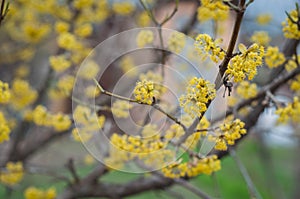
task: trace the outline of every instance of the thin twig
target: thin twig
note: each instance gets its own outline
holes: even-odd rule
[[[198,196],[203,199],[211,199],[211,197],[198,188],[192,185],[192,184],[185,180],[180,178],[176,179],[174,179],[175,183],[187,189],[192,192]]]
[[[236,163],[247,185],[251,198],[262,199],[261,195],[258,192],[256,188],[247,171],[245,167],[237,155],[234,149],[232,148],[230,148],[229,151],[229,153]]]
[[[66,167],[70,172],[72,176],[74,179],[75,183],[77,183],[81,180],[80,179],[76,171],[74,164],[74,160],[71,158],[70,158],[65,166],[66,166]]]

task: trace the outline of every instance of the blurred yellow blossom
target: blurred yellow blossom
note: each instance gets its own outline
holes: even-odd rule
[[[10,126],[9,128],[9,124],[4,115],[0,110],[0,143],[5,142],[3,141],[8,141],[9,139],[9,135],[11,131]]]
[[[57,72],[62,72],[69,68],[71,66],[71,62],[68,60],[67,59],[65,55],[59,55],[55,56],[51,56],[49,59],[50,65],[54,71],[55,70]]]
[[[257,16],[256,19],[257,23],[261,25],[267,25],[272,19],[272,15],[270,14],[261,14]]]
[[[1,172],[0,178],[0,182],[6,185],[11,186],[12,186],[19,183],[23,178],[24,172],[23,166],[22,162],[8,162],[6,165],[5,170]]]
[[[186,36],[182,33],[177,32],[173,32],[169,38],[168,39],[168,49],[172,51],[172,52],[179,53],[181,52],[185,45],[186,41]]]
[[[229,15],[229,8],[228,6],[224,4],[222,0],[213,0],[215,1],[207,0],[201,0],[201,6],[198,8],[197,13],[198,11],[197,19],[201,22],[203,22],[212,19],[218,21],[223,21],[227,19]]]
[[[123,1],[121,2],[114,2],[112,6],[112,10],[117,14],[122,15],[130,15],[135,9],[135,5],[131,2],[127,1]]]
[[[285,58],[284,54],[280,52],[278,47],[275,47],[269,46],[266,51],[265,56],[265,61],[266,65],[270,68],[278,67],[279,66],[285,62]]]
[[[152,43],[154,39],[154,35],[152,31],[150,30],[141,30],[138,34],[136,40],[137,46],[140,47],[140,48]]]
[[[0,80],[0,105],[1,103],[3,104],[8,103],[10,101],[11,97],[11,92],[10,92],[8,83],[4,82]]]
[[[46,190],[39,189],[34,187],[30,187],[26,189],[24,193],[25,199],[55,199],[57,194],[56,195],[56,191],[55,188],[50,188]]]
[[[271,39],[268,34],[268,32],[264,31],[255,31],[253,35],[252,35],[250,39],[252,43],[253,42],[259,44],[257,45],[267,46],[271,40]]]

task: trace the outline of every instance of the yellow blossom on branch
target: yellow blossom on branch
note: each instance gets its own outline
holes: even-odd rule
[[[207,103],[215,98],[216,94],[216,91],[213,84],[201,78],[199,78],[195,77],[190,80],[188,85],[186,89],[186,94],[181,96],[180,99],[180,106],[183,107],[185,112],[189,114],[192,118],[197,117],[195,116],[200,117],[204,111],[205,112],[207,109]]]
[[[140,47],[140,48],[152,43],[154,39],[154,35],[152,31],[150,30],[141,30],[138,34],[136,40],[137,46]]]
[[[234,79],[235,82],[239,82],[243,80],[244,80],[247,76],[249,80],[253,79],[254,77],[257,73],[257,67],[261,65],[262,65],[262,61],[264,54],[264,47],[259,45],[255,43],[255,44],[252,45],[247,49],[245,45],[241,44],[239,44],[239,49],[241,54],[239,54],[235,56],[231,59],[227,69],[225,73],[231,78],[235,78]]]
[[[12,93],[11,99],[11,103],[10,103],[13,108],[17,110],[20,110],[33,103],[36,99],[38,94],[37,95],[37,91],[32,88],[31,87],[27,81],[19,79],[15,79],[12,83],[11,93]]]
[[[24,171],[22,162],[8,162],[6,165],[5,170],[3,171],[1,171],[0,180],[0,182],[6,185],[11,186],[12,186],[19,183],[23,178],[24,174]]]
[[[289,121],[291,121],[295,123],[299,123],[300,121],[300,104],[299,99],[298,97],[294,97],[293,102],[290,103],[285,107],[277,109],[275,113],[278,115],[279,115],[278,122],[279,123],[286,123]]]
[[[255,31],[253,35],[252,35],[250,39],[252,43],[253,42],[259,44],[257,45],[267,46],[271,40],[270,35],[269,37],[268,32],[264,31]]]
[[[279,51],[278,47],[275,47],[269,46],[266,51],[265,56],[265,61],[266,65],[270,68],[278,67],[279,66],[285,62],[285,57],[283,53],[279,52]]]
[[[8,83],[6,83],[0,80],[0,105],[1,103],[3,104],[8,103],[11,97],[11,92],[10,92]]]
[[[200,56],[204,56],[201,58],[205,59],[207,57],[205,56],[210,56],[210,59],[216,63],[221,60],[223,60],[225,56],[225,52],[218,46],[221,41],[222,40],[214,40],[207,34],[199,34],[196,38],[195,47],[198,52]]]
[[[218,21],[223,21],[227,19],[229,15],[229,8],[228,6],[224,4],[222,0],[201,0],[201,5],[197,10],[198,13],[197,18],[200,22],[203,22],[212,19]]]
[[[5,142],[3,141],[8,141],[9,139],[9,135],[11,131],[7,120],[6,119],[3,113],[0,110],[0,143]]]
[[[136,100],[141,103],[145,103],[151,105],[153,102],[154,97],[157,91],[154,90],[154,84],[152,81],[142,80],[137,82],[133,92]]]
[[[285,37],[287,38],[294,39],[299,39],[300,37],[300,31],[298,27],[299,19],[299,14],[297,10],[293,10],[289,13],[288,13],[290,17],[287,17],[285,21],[283,23],[282,21],[283,30],[282,28]]]
[[[256,18],[257,23],[260,25],[267,25],[272,19],[272,15],[268,14],[260,14],[262,15],[258,15]]]
[[[255,83],[251,83],[248,81],[241,81],[236,90],[237,94],[241,97],[245,99],[248,99],[252,97],[256,96],[257,92],[257,85]]]
[[[117,14],[127,16],[125,15],[130,15],[135,9],[135,5],[132,3],[128,1],[124,1],[122,2],[117,2],[113,3],[112,8],[113,11]]]
[[[42,190],[34,187],[30,187],[26,189],[24,193],[25,199],[55,199],[57,194],[56,195],[56,191],[55,188],[50,188],[46,190]]]
[[[62,72],[69,68],[71,66],[71,62],[68,60],[67,59],[65,55],[58,55],[56,56],[51,56],[49,59],[50,64],[51,68],[57,72]]]

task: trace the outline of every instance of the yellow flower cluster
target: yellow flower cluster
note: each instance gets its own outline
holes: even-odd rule
[[[243,44],[239,44],[239,49],[241,53],[241,54],[234,56],[231,60],[225,73],[229,75],[229,77],[233,77],[235,82],[239,82],[243,80],[244,80],[247,76],[249,80],[253,79],[254,77],[257,73],[257,67],[261,65],[262,65],[262,61],[264,54],[264,47],[254,43],[255,44],[251,45],[248,49]]]
[[[257,92],[257,85],[255,83],[251,83],[248,81],[241,81],[236,90],[238,95],[240,95],[238,96],[244,99],[248,99],[253,97],[256,96]]]
[[[69,68],[71,65],[71,61],[67,60],[66,56],[64,55],[57,55],[55,56],[51,56],[49,59],[50,64],[51,68],[57,72],[62,72]]]
[[[138,47],[141,48],[147,45],[152,43],[154,39],[154,35],[152,31],[150,30],[141,30],[138,34],[136,38],[136,42]]]
[[[0,178],[0,182],[6,185],[11,186],[12,186],[19,183],[23,178],[24,172],[23,166],[22,162],[9,162],[6,164],[5,171],[1,172]]]
[[[116,100],[113,104],[111,108],[113,115],[118,118],[127,118],[129,115],[129,109],[130,109],[134,106],[127,101],[120,100]]]
[[[26,42],[33,43],[37,43],[41,41],[41,40],[45,38],[50,31],[51,30],[50,25],[46,24],[40,24],[36,22],[28,21],[30,22],[27,22],[22,25],[22,29],[24,34],[24,39]]]
[[[159,74],[152,71],[148,71],[147,73],[143,73],[139,76],[139,80],[141,81],[145,80],[153,82],[155,93],[154,97],[156,97],[160,96],[166,92],[166,87],[164,87],[163,82],[163,77]]]
[[[287,38],[296,39],[300,39],[300,30],[298,28],[299,18],[297,10],[292,10],[289,14],[292,20],[293,20],[292,22],[288,16],[284,22],[282,22],[283,30],[282,28],[285,37]]]
[[[181,96],[180,99],[180,106],[183,107],[185,112],[189,114],[192,118],[196,117],[200,117],[204,111],[205,112],[207,110],[207,106],[206,103],[207,103],[215,98],[216,92],[214,85],[207,81],[201,78],[200,78],[195,77],[190,80],[188,85],[186,89],[186,94]]]
[[[91,86],[87,86],[85,89],[85,95],[89,98],[94,98],[100,95],[100,91],[98,87],[93,85],[89,85]]]
[[[247,133],[246,129],[244,129],[245,123],[243,122],[239,119],[235,119],[235,120],[229,123],[224,123],[220,128],[220,132],[217,133],[217,136],[213,135],[209,135],[209,140],[216,141],[215,149],[218,150],[227,150],[228,146],[226,145],[234,145],[236,140],[238,140],[243,135]]]
[[[11,100],[11,104],[15,110],[20,110],[33,103],[36,99],[38,95],[37,96],[37,91],[32,88],[31,87],[27,81],[19,79],[15,79],[12,83],[11,94],[12,92]]]
[[[79,49],[82,48],[81,43],[79,42],[74,34],[68,32],[64,32],[60,34],[59,35],[57,39],[58,46],[64,49],[74,51]]]
[[[267,25],[272,19],[272,15],[268,14],[260,14],[262,15],[258,15],[256,18],[256,22],[260,25]]]
[[[296,59],[300,60],[300,55],[297,55],[297,58],[294,54],[291,59],[289,59],[285,65],[285,69],[289,72],[290,72],[298,67],[297,62],[296,64]]]
[[[202,174],[210,175],[212,173],[217,171],[221,169],[221,163],[217,156],[213,155],[202,159],[195,158],[192,161],[183,163],[177,162],[171,164],[161,170],[163,174],[167,177],[172,178],[189,177],[193,177]]]
[[[80,70],[78,72],[78,76],[84,79],[89,80],[90,80],[96,77],[96,76],[100,70],[100,66],[94,61],[93,60],[89,60],[85,62],[84,62],[80,68]]]
[[[73,129],[72,134],[74,140],[80,142],[80,141],[85,142],[91,139],[93,135],[93,133],[97,132],[98,134],[99,130],[99,129],[103,128],[105,120],[105,116],[97,116],[96,113],[92,112],[90,108],[79,105],[75,109],[73,113],[73,116],[75,120],[76,124],[76,128]]]
[[[8,83],[6,83],[0,80],[0,105],[1,103],[3,104],[8,103],[11,97],[11,92],[10,92]]]
[[[203,22],[212,19],[218,21],[223,21],[227,19],[229,15],[229,8],[228,6],[224,4],[222,0],[201,0],[201,6],[198,8],[197,13],[198,11],[197,19],[201,22]]]
[[[166,132],[164,136],[164,137],[166,141],[173,140],[176,142],[179,138],[185,134],[185,132],[183,128],[178,124],[172,124]],[[182,144],[184,145],[188,148],[193,149],[202,137],[204,137],[207,135],[207,131],[203,131],[195,133],[194,133],[186,139],[186,141]],[[197,130],[201,130],[206,129],[210,126],[210,122],[208,121],[206,117],[202,117],[201,121],[199,123],[196,128]],[[193,121],[191,117],[187,115],[185,117],[184,115],[181,122],[187,126],[191,125],[191,124]]]
[[[222,40],[215,40],[215,41],[207,34],[199,34],[196,38],[195,47],[198,52],[200,56],[204,56],[201,58],[205,59],[209,55],[211,60],[215,62],[216,63],[221,60],[224,59],[225,55],[225,52],[218,46],[221,41]]]
[[[143,12],[138,16],[137,21],[138,26],[143,27],[149,26],[151,22],[151,19],[146,11]]]
[[[49,91],[49,96],[53,99],[59,99],[69,97],[73,88],[74,83],[75,79],[74,76],[68,75],[66,75],[59,79],[55,87]]]
[[[5,142],[3,141],[8,141],[9,139],[9,135],[11,131],[7,121],[3,113],[0,110],[0,143]]]
[[[255,31],[253,35],[252,35],[250,39],[252,41],[250,42],[257,43],[258,45],[267,46],[271,40],[270,35],[269,37],[268,32],[264,31]]]
[[[290,89],[294,91],[299,92],[300,90],[300,75],[298,75],[294,78],[296,79],[293,79],[290,85]]]
[[[36,124],[40,126],[53,127],[55,131],[59,132],[67,130],[70,128],[72,123],[70,117],[61,113],[53,114],[48,112],[47,108],[43,106],[39,105],[32,111],[32,113],[28,115],[27,114],[27,119],[30,120],[31,120]]]
[[[136,76],[138,71],[136,70],[133,58],[131,56],[127,55],[128,56],[124,56],[120,61],[120,66],[123,72],[127,75],[131,77],[135,76],[135,74]]]
[[[166,143],[160,141],[160,135],[155,132],[156,134],[151,136],[151,137],[142,138],[139,136],[135,136],[123,135],[113,134],[110,139],[113,146],[117,148],[122,151],[123,150],[130,153],[133,156],[143,158],[148,154],[162,149],[166,146]],[[144,135],[145,134],[149,133],[149,131],[144,131]]]
[[[180,53],[184,47],[186,42],[186,36],[182,33],[177,32],[173,32],[169,38],[168,39],[168,49],[173,52],[178,53]]]
[[[121,2],[117,2],[113,3],[112,8],[113,11],[117,14],[126,16],[131,14],[135,9],[135,5],[132,3],[128,1],[125,1]]]
[[[78,9],[81,9],[86,8],[92,6],[92,5],[94,1],[95,0],[74,0],[73,2],[73,6]]]
[[[151,105],[153,102],[154,97],[157,91],[156,92],[154,88],[154,84],[152,81],[142,80],[137,82],[133,92],[136,100],[141,103],[145,103]]]
[[[57,194],[55,188],[50,188],[46,190],[42,190],[35,187],[30,187],[25,190],[24,195],[25,199],[55,199]]]
[[[57,21],[55,24],[55,31],[60,34],[63,33],[68,32],[70,28],[70,25],[67,23],[63,21]]]
[[[286,123],[289,121],[291,121],[297,124],[298,123],[300,122],[300,104],[299,99],[298,97],[294,97],[293,102],[289,103],[286,107],[277,109],[275,113],[278,115],[279,115],[279,117],[277,121],[280,123]]]
[[[87,37],[91,35],[93,31],[93,28],[91,24],[89,23],[84,23],[86,24],[81,24],[76,26],[75,31],[75,35],[76,35],[83,38]]]
[[[266,65],[270,68],[278,67],[279,66],[285,62],[285,57],[283,53],[279,52],[279,51],[278,47],[275,47],[269,46],[266,51],[265,56],[265,61]]]

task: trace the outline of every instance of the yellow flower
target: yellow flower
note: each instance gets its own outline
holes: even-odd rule
[[[255,31],[253,35],[252,35],[250,39],[252,43],[253,42],[259,44],[257,45],[267,46],[269,43],[271,39],[268,34],[268,32],[264,31]]]
[[[76,27],[75,32],[75,34],[79,36],[80,37],[87,37],[91,35],[93,31],[93,28],[91,24],[87,23]]]
[[[63,21],[57,21],[55,24],[55,30],[56,32],[61,34],[62,33],[68,32],[68,31],[70,27],[71,26],[67,23]]]
[[[73,4],[75,8],[79,9],[88,8],[86,7],[91,7],[93,4],[93,0],[74,0]]]
[[[257,85],[253,83],[251,85],[250,82],[246,81],[241,81],[239,85],[236,90],[238,95],[243,98],[246,99],[248,99],[252,97],[255,97],[257,93]]]
[[[290,86],[291,90],[296,91],[300,91],[300,75],[297,75],[295,79],[293,79]]]
[[[171,50],[171,51],[176,53],[180,53],[184,47],[186,42],[186,38],[184,34],[176,32],[173,32],[169,38],[168,41],[168,49]]]
[[[282,28],[285,37],[287,38],[294,39],[300,39],[300,32],[298,28],[299,19],[298,12],[297,10],[292,10],[289,14],[292,20],[293,20],[292,22],[288,16],[284,22],[282,22],[283,30]]]
[[[270,68],[278,67],[279,66],[285,62],[285,57],[283,53],[279,52],[279,51],[278,47],[275,47],[269,46],[266,51],[265,56],[265,61],[266,65]]]
[[[138,17],[137,20],[137,24],[141,27],[145,27],[150,25],[151,21],[151,19],[146,11],[142,12]]]
[[[201,0],[201,5],[197,10],[198,13],[197,18],[200,22],[203,22],[212,19],[218,21],[223,21],[227,19],[229,15],[229,7],[223,3],[224,2],[220,0],[216,0],[210,1],[212,0]]]
[[[195,116],[200,117],[204,111],[205,112],[207,109],[207,103],[215,98],[216,92],[214,88],[214,84],[212,84],[208,81],[205,80],[201,78],[199,78],[195,77],[190,80],[188,85],[186,89],[186,94],[181,96],[180,99],[180,106],[183,107],[185,112],[189,114],[191,118],[197,117]]]
[[[24,40],[28,42],[37,43],[41,41],[50,31],[50,26],[47,24],[39,24],[32,22],[27,22],[22,25],[22,28],[24,32]]]
[[[215,62],[216,63],[224,59],[225,55],[225,52],[217,45],[222,42],[220,41],[222,40],[216,40],[214,41],[209,35],[205,34],[199,34],[196,38],[195,47],[199,54],[202,58],[203,60],[206,59],[206,56],[209,55],[211,60]]]
[[[17,79],[15,79],[12,84],[11,92],[12,94],[11,99],[11,103],[10,103],[13,108],[17,110],[20,110],[33,103],[36,99],[38,95],[37,96],[37,91],[31,88],[28,82],[23,80]]]
[[[94,98],[100,95],[100,90],[98,89],[99,88],[93,85],[86,87],[85,92],[86,96],[89,98]]]
[[[129,115],[129,108],[130,110],[133,106],[129,102],[120,100],[116,100],[113,104],[111,108],[112,110],[113,115],[118,118],[127,118]]]
[[[11,186],[12,186],[19,183],[23,178],[24,172],[23,168],[23,164],[20,162],[15,162],[17,163],[12,162],[8,162],[6,165],[6,170],[2,172],[1,173],[0,178],[0,182],[6,185]]]
[[[1,103],[3,104],[8,103],[11,97],[11,92],[10,92],[8,83],[2,82],[0,79],[0,105]]]
[[[64,32],[60,34],[57,39],[58,45],[60,47],[67,50],[75,50],[81,48],[81,46],[74,35],[68,32]]]
[[[8,123],[3,113],[0,110],[0,143],[5,142],[3,141],[8,141],[9,139],[9,135],[11,131]]]
[[[57,72],[62,72],[69,68],[71,66],[71,62],[68,60],[67,60],[65,55],[59,55],[55,56],[51,56],[49,59],[50,65],[54,71],[55,70]]]
[[[85,62],[84,62],[82,66],[81,66],[79,71],[78,72],[78,76],[84,79],[88,79],[87,80],[95,78],[97,74],[100,70],[100,67],[95,61],[89,60]]]
[[[113,3],[112,8],[112,9],[116,14],[123,15],[130,15],[135,9],[135,5],[128,1],[124,1],[122,2],[117,2]]]
[[[55,131],[59,132],[67,130],[70,128],[72,123],[69,116],[65,115],[61,114],[63,113],[58,113],[56,114],[55,114],[50,117],[51,121],[51,125],[53,126]]]
[[[241,54],[234,56],[231,60],[225,73],[229,75],[231,77],[233,77],[235,82],[239,82],[243,80],[244,80],[247,76],[249,80],[253,79],[254,77],[257,73],[257,67],[261,65],[262,65],[262,61],[264,54],[264,47],[255,43],[252,45],[247,49],[243,44],[239,44],[239,49],[241,53]]]
[[[136,40],[137,46],[140,47],[140,48],[152,43],[154,39],[154,35],[152,31],[150,30],[141,30],[138,34]]]
[[[262,15],[258,15],[256,19],[257,23],[261,25],[265,25],[269,23],[272,19],[272,15],[268,14],[260,14]]]
[[[131,58],[133,57],[126,55],[128,56],[124,56],[120,61],[120,64],[119,64],[123,72],[127,75],[131,77],[135,76],[136,74],[137,76],[137,72],[138,72],[136,68],[135,69],[135,64],[133,59]]]
[[[299,99],[298,97],[294,97],[293,102],[289,103],[286,107],[277,109],[275,113],[278,115],[279,115],[278,121],[276,122],[281,123],[286,123],[289,121],[291,121],[295,123],[296,124],[300,122],[300,116],[299,118],[300,112],[300,104]]]
[[[55,188],[50,188],[46,190],[42,190],[34,187],[30,187],[26,189],[24,193],[25,199],[55,199],[57,194],[56,195],[56,191]]]
[[[142,80],[143,81],[139,81],[136,83],[136,87],[134,89],[134,95],[136,100],[141,103],[145,103],[151,105],[153,103],[153,99],[155,95],[156,91],[154,89],[154,85],[152,81]]]

